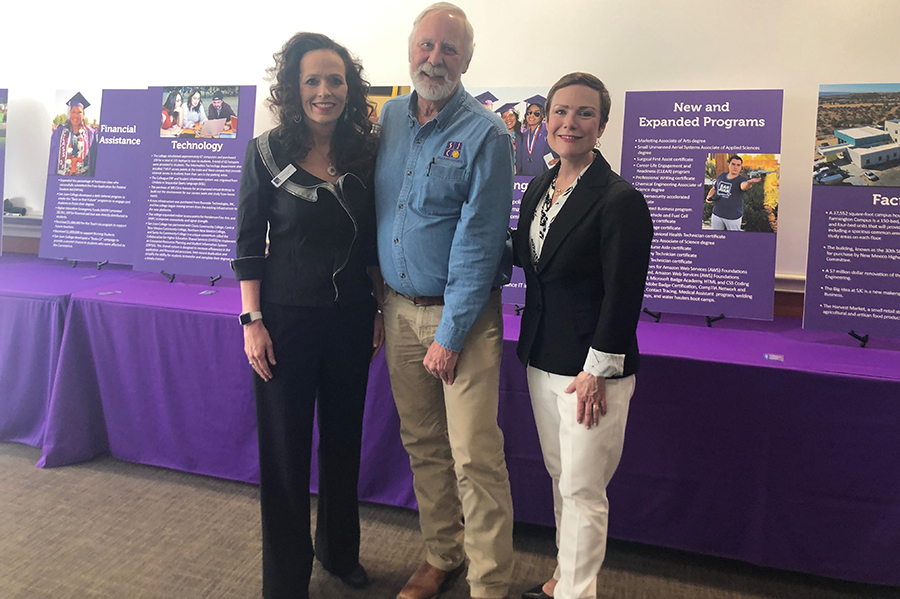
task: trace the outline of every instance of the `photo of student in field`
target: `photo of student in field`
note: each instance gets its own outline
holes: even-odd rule
[[[96,119],[90,125],[85,111],[92,105],[81,92],[77,92],[66,103],[66,112],[53,118],[54,128],[51,139],[49,175],[90,177],[94,177],[98,146],[96,142],[98,129]],[[99,109],[95,106],[95,111],[99,114]]]
[[[709,154],[706,163],[706,180],[702,229],[716,231],[777,232],[778,182],[779,156],[772,154]]]

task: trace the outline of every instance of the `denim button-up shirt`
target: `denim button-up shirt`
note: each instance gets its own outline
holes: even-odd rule
[[[380,121],[383,128],[375,178],[378,248],[380,265],[386,284],[405,296],[444,296],[445,307],[434,341],[448,349],[460,352],[469,330],[485,307],[491,288],[508,282],[511,266],[505,259],[501,267],[512,201],[514,163],[511,136],[502,120],[479,104],[460,84],[450,101],[432,120],[420,127],[416,117],[415,93],[390,100],[383,107]]]

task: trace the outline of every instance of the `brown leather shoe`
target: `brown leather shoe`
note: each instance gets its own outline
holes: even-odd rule
[[[436,568],[426,561],[419,568],[410,578],[406,584],[401,590],[396,599],[434,599],[453,586],[456,580],[465,567],[465,563],[450,571],[446,571]]]

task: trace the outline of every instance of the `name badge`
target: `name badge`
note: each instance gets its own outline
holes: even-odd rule
[[[271,182],[275,187],[279,187],[298,169],[292,164],[287,165],[281,172],[272,179]]]

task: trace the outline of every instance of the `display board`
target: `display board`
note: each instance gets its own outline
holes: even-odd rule
[[[0,193],[1,199],[5,198],[4,187],[5,157],[6,142],[8,94],[8,89],[0,89]],[[3,217],[3,210],[0,210],[0,237],[2,237]],[[2,255],[2,244],[0,244],[0,255]]]
[[[759,319],[773,318],[775,261],[778,208],[783,91],[779,90],[730,90],[726,91],[643,91],[626,93],[621,175],[644,194],[652,215],[655,229],[643,306],[649,311]]]
[[[513,200],[509,226],[512,230],[517,228],[521,201],[530,181],[536,176],[548,170],[557,163],[557,155],[550,149],[547,139],[545,104],[548,87],[531,86],[515,87],[475,87],[466,89],[489,110],[498,114],[506,123],[513,141],[516,173],[514,180]],[[511,282],[502,288],[502,302],[511,309],[525,305],[525,277],[521,268],[513,267]]]
[[[815,151],[811,174],[813,181],[809,225],[809,239],[803,327],[809,329],[843,331],[857,334],[900,335],[900,84],[821,85],[819,94]]]
[[[61,111],[54,118],[40,250],[40,257],[128,264],[133,262],[134,218],[147,178],[146,141],[150,135],[154,122],[141,107],[145,104],[146,90],[124,90],[82,91],[64,90],[57,93],[57,103]]]
[[[234,257],[237,200],[242,158],[247,142],[252,138],[255,86],[222,86],[200,87],[175,86],[135,90],[63,90],[56,93],[59,110],[53,121],[40,255],[50,258],[131,264],[137,269],[175,274],[230,275],[229,261]],[[241,105],[249,107],[247,118],[238,118]]]
[[[256,90],[254,86],[215,86],[196,88],[184,86],[150,88],[148,94],[154,101],[153,113],[160,123],[158,130],[146,143],[150,169],[146,209],[139,213],[135,270],[212,276],[231,276],[230,262],[235,256],[237,208],[241,168],[247,143],[253,136],[253,119]],[[181,107],[181,121],[166,116],[167,104]],[[203,119],[191,120],[191,103],[199,100]]]

